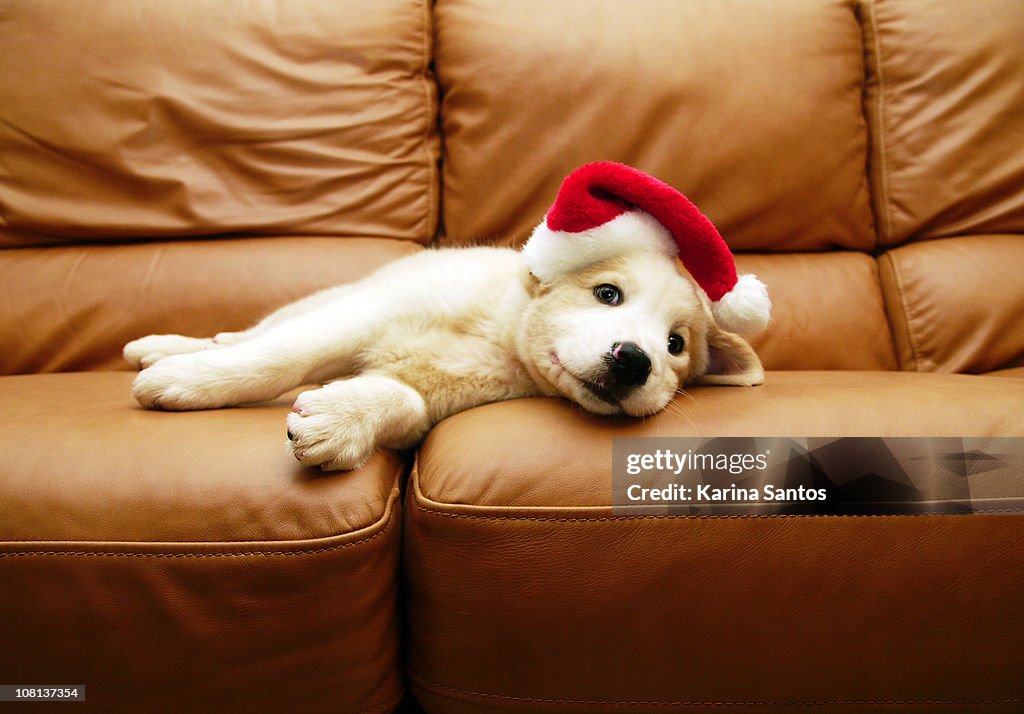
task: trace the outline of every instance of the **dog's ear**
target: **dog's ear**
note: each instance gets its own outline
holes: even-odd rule
[[[536,276],[531,271],[528,275],[528,279],[527,290],[530,298],[538,298],[544,291],[547,286]]]
[[[694,377],[693,384],[739,386],[755,386],[764,383],[764,372],[763,367],[755,351],[742,337],[734,333],[721,330],[713,324],[707,335],[708,355],[708,363],[704,374]]]

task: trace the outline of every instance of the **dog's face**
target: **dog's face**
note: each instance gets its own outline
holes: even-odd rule
[[[579,272],[566,274],[550,284],[534,283],[533,295],[518,338],[519,352],[526,360],[535,379],[552,392],[571,399],[589,411],[601,414],[623,413],[635,416],[651,415],[663,409],[682,386],[691,383],[753,385],[763,382],[763,368],[753,349],[740,336],[720,330],[713,319],[707,298],[679,264],[658,254],[637,252],[595,264]]]

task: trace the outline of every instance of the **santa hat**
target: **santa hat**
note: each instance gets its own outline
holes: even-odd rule
[[[731,251],[713,224],[681,192],[636,168],[613,162],[594,162],[578,168],[564,180],[554,203],[523,249],[524,257],[531,272],[543,282],[550,282],[562,275],[609,258],[636,251],[658,252],[672,258],[677,257],[710,299],[716,321],[724,330],[752,335],[764,329],[770,319],[771,303],[764,285],[752,274],[738,275]]]

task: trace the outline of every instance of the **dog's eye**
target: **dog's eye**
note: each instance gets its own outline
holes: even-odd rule
[[[610,284],[602,284],[595,287],[593,291],[594,295],[599,302],[612,306],[619,305],[622,301],[622,295],[621,291],[617,286]]]
[[[671,354],[676,355],[681,354],[685,346],[685,341],[681,336],[675,333],[671,333],[668,338],[668,349]]]

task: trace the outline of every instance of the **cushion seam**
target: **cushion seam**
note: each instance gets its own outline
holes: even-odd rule
[[[896,369],[902,369],[901,351],[896,333],[898,327],[895,323],[897,318],[891,315],[886,297],[886,291],[882,276],[883,266],[883,259],[891,264],[891,258],[884,254],[874,260],[874,276],[888,330],[888,341]],[[900,293],[897,289],[897,298]],[[895,273],[893,281],[896,282]]]
[[[868,20],[871,26],[875,57],[875,66],[877,81],[877,101],[874,113],[876,125],[876,144],[878,148],[879,192],[878,196],[883,234],[879,238],[883,245],[891,245],[893,240],[893,220],[887,161],[885,85],[883,70],[883,59],[879,25],[874,0],[867,0]]]
[[[431,86],[430,67],[432,56],[433,21],[430,3],[426,0],[422,1],[422,47],[420,84],[424,99],[424,111],[425,117],[422,144],[427,174],[426,199],[428,203],[426,219],[427,223],[421,235],[425,238],[422,245],[430,245],[436,238],[439,223],[440,203],[439,188],[440,176],[432,150],[432,142],[434,126],[439,110],[435,98],[436,94]]]
[[[470,513],[443,510],[442,505],[459,505],[466,506],[468,504],[446,504],[426,499],[419,490],[417,481],[413,501],[414,507],[422,512],[442,517],[491,521],[516,521],[581,523],[594,522],[648,520],[725,520],[748,519],[799,519],[803,518],[826,519],[855,519],[860,518],[883,519],[895,519],[911,517],[944,516],[966,516],[984,514],[1019,514],[1024,512],[1022,508],[990,509],[967,512],[949,512],[941,511],[925,513],[895,514],[658,514],[645,515],[555,516]],[[501,506],[468,506],[479,508],[501,508]],[[553,508],[572,509],[572,506]]]
[[[179,558],[207,558],[230,557],[307,555],[334,551],[371,542],[390,530],[395,518],[397,495],[397,489],[392,492],[382,518],[365,528],[376,529],[372,534],[357,540],[313,548],[304,548],[293,550],[269,550],[257,548],[235,551],[189,552],[168,550],[161,552],[132,551],[128,549],[118,550],[90,550],[71,548],[60,550],[30,550],[0,551],[0,558],[22,556],[89,556],[112,557]],[[166,543],[140,542],[136,545],[180,546],[184,544],[170,542]],[[223,546],[225,542],[191,543],[198,547]],[[267,541],[268,547],[278,546],[290,541]],[[20,541],[22,547],[32,543],[44,543],[48,541]],[[325,537],[324,540],[340,538],[351,534],[342,534]],[[92,546],[101,547],[109,543],[102,541],[91,542]],[[19,541],[0,542],[0,546],[12,543],[19,543]]]
[[[922,361],[914,327],[919,321],[914,314],[908,301],[902,272],[895,255],[891,251],[888,255],[896,289],[898,302],[902,309],[907,338],[913,362],[913,370],[918,372],[922,371]]]
[[[890,335],[899,370],[920,372],[916,346],[910,322],[909,310],[904,297],[902,278],[891,250],[878,257],[877,266],[879,278],[883,269],[883,263],[888,266],[888,272],[892,276],[893,300],[896,304],[893,314],[889,317]],[[904,364],[903,355],[903,350],[900,345],[900,340],[897,336],[897,330],[901,330],[905,338],[907,348],[910,354],[910,364]],[[883,294],[883,304],[890,305],[892,301],[886,299],[885,288],[881,287]]]

